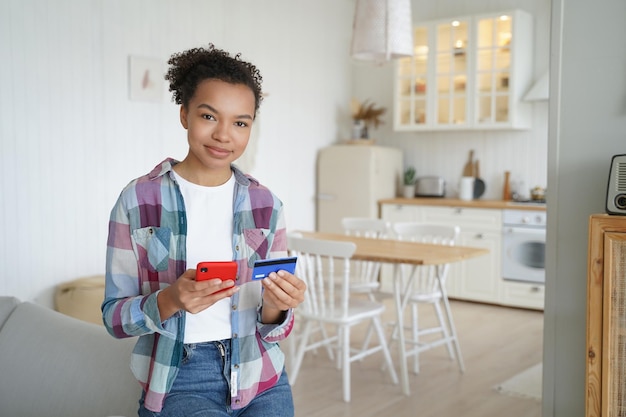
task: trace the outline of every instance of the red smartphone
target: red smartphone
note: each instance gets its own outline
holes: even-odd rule
[[[238,267],[236,261],[211,261],[207,262],[201,262],[197,264],[196,273],[196,281],[202,281],[217,278],[223,281],[230,280],[236,281]],[[225,292],[226,289],[220,290]]]

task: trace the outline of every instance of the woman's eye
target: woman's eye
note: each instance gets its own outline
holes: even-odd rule
[[[248,124],[244,122],[239,121],[235,123],[236,126],[241,127],[247,127],[248,125]]]
[[[209,114],[203,114],[202,117],[203,118],[207,120],[215,120],[214,116],[213,116]]]

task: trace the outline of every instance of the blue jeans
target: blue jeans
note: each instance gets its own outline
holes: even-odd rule
[[[269,417],[294,417],[294,410],[292,394],[287,375],[284,370],[276,385],[270,389],[260,394],[242,409],[234,410],[230,407],[230,362],[231,355],[230,340],[184,345],[184,352],[181,367],[170,392],[166,397],[162,411],[158,413],[153,412],[144,408],[143,394],[139,402],[139,417]]]

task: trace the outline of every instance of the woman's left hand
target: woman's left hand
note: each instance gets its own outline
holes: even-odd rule
[[[263,323],[274,323],[280,320],[283,311],[296,307],[304,301],[304,296],[306,289],[306,284],[300,279],[284,270],[274,272],[262,280],[262,285],[264,286],[262,319]]]

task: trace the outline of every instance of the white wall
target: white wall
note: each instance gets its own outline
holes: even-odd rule
[[[475,156],[480,162],[480,173],[486,184],[485,199],[502,199],[504,171],[510,171],[514,182],[523,181],[527,189],[537,186],[545,187],[547,183],[547,165],[548,105],[546,101],[533,103],[533,128],[523,131],[408,132],[394,132],[392,128],[393,92],[394,65],[378,66],[360,65],[355,67],[355,92],[360,100],[371,99],[377,104],[386,107],[385,123],[371,134],[381,144],[394,146],[405,150],[405,164],[415,166],[419,176],[432,175],[442,175],[447,181],[448,194],[454,194],[470,149],[475,151]],[[532,14],[534,26],[533,62],[529,63],[532,67],[536,79],[549,68],[550,0],[478,0],[463,2],[456,0],[412,0],[412,13],[414,22],[435,20],[450,17],[522,9]]]
[[[273,189],[286,203],[288,226],[292,229],[314,229],[314,173],[316,150],[342,136],[337,127],[339,110],[348,106],[351,95],[349,44],[354,1],[319,0],[315,2],[279,0],[269,2],[204,0],[1,0],[0,5],[0,163],[0,231],[0,293],[51,305],[54,286],[60,282],[104,271],[108,215],[122,187],[133,178],[143,174],[167,156],[182,158],[186,155],[186,136],[178,120],[178,110],[164,84],[162,100],[153,103],[128,100],[128,56],[135,55],[161,59],[164,69],[171,53],[212,42],[257,64],[264,78],[264,90],[268,95],[260,109],[256,134],[245,164],[257,178]]]
[[[585,389],[586,289],[588,223],[589,215],[604,212],[610,161],[612,155],[626,153],[626,27],[623,22],[626,15],[626,4],[623,0],[579,1],[553,0],[551,82],[548,181],[551,202],[548,206],[546,302],[544,326],[544,367],[543,416],[567,417],[584,415]]]

